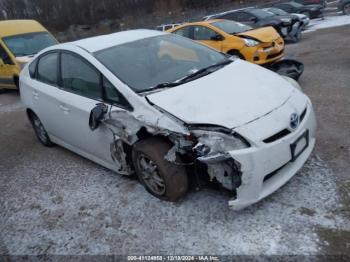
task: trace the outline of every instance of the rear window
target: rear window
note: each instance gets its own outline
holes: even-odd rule
[[[37,79],[40,81],[50,85],[57,85],[58,77],[57,73],[58,71],[58,53],[50,53],[40,58],[39,62],[38,67]]]

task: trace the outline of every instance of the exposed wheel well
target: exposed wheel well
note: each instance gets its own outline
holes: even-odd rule
[[[241,59],[245,60],[244,56],[240,53],[240,51],[233,49],[231,51],[230,49],[227,53],[227,54],[232,55],[236,55]]]
[[[169,138],[165,136],[161,135],[155,135],[147,131],[148,130],[144,127],[142,127],[136,134],[138,138],[137,142],[136,142],[132,145],[130,145],[127,143],[123,141],[123,148],[127,159],[129,164],[131,165],[132,169],[134,169],[134,167],[132,161],[132,153],[133,147],[139,142],[148,139],[153,138],[157,138],[167,143],[171,146],[173,146],[173,144]]]

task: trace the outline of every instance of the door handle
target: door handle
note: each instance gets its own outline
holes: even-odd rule
[[[63,105],[60,105],[59,107],[63,112],[67,114],[68,113],[70,112],[70,109],[67,107]]]
[[[39,93],[36,91],[32,91],[32,94],[35,99],[38,99],[39,97]]]

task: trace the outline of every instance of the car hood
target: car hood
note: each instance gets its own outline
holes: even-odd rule
[[[265,43],[274,41],[280,37],[276,30],[272,27],[263,27],[265,28],[260,28],[236,34],[236,36],[240,36],[244,37],[253,38]]]
[[[282,105],[289,99],[295,89],[290,83],[280,76],[262,67],[238,59],[227,66],[211,74],[185,84],[156,93],[147,96],[148,100],[152,103],[188,124],[202,124],[215,125],[230,128],[238,127],[262,117],[268,114]]]

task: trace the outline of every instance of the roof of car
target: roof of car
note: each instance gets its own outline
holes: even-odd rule
[[[23,34],[29,33],[40,32],[47,32],[47,31],[41,24],[34,20],[3,20],[5,21],[0,21],[0,35],[1,37],[5,37]]]
[[[106,35],[98,36],[84,39],[69,43],[70,44],[80,47],[91,53],[93,53],[105,49],[118,45],[143,39],[157,36],[166,34],[166,33],[154,30],[139,29],[137,30],[132,30],[120,32],[115,33]]]

